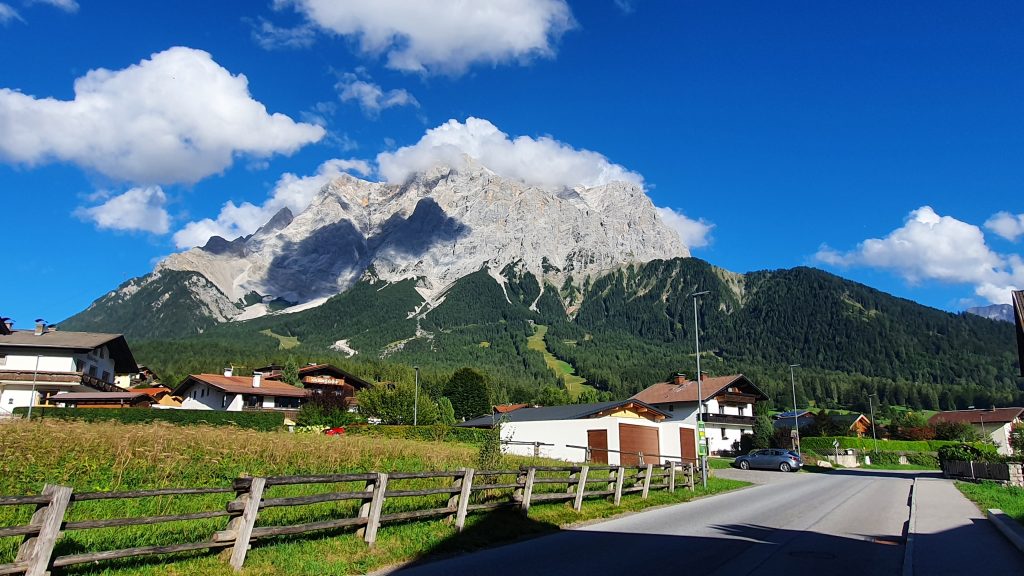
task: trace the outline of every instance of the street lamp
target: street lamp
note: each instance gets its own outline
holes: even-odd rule
[[[798,364],[790,364],[791,382],[793,398],[794,418],[794,435],[798,456],[801,456],[799,432],[798,415],[796,396],[795,383],[794,368],[801,366]]]
[[[27,414],[27,420],[31,420],[32,409],[35,402],[35,395],[36,385],[41,355],[36,356],[35,368],[33,374],[33,378],[31,388],[29,403]]]
[[[699,296],[708,294],[709,291],[696,292],[691,294],[694,304],[694,311],[696,362],[696,372],[698,411],[698,437],[704,450],[699,452],[700,464],[703,488],[707,488],[707,458],[706,433],[704,438],[699,437],[704,433],[703,414],[703,401],[701,385],[702,379],[700,365],[699,330],[697,305]]]
[[[871,399],[874,395],[874,397],[878,397],[876,392],[868,395],[869,401],[869,407],[871,415],[872,434],[873,438],[874,446],[874,453],[878,453],[877,442],[877,437],[875,427],[875,418],[873,410],[873,404]]]
[[[415,377],[414,407],[414,420],[413,425],[416,426],[418,425],[418,400],[419,378],[419,367],[414,365]]]

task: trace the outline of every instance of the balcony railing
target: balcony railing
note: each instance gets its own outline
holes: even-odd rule
[[[750,416],[744,416],[732,414],[726,414],[704,413],[704,421],[710,424],[727,424],[736,425],[753,426],[756,417]]]

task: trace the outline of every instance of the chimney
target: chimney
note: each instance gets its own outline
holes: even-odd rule
[[[225,377],[229,377],[233,376],[233,367],[229,366],[229,367],[224,368],[223,374]]]
[[[35,327],[34,335],[39,336],[45,333],[46,329],[45,322],[37,319]]]
[[[254,372],[252,378],[252,387],[259,388],[261,384],[262,374],[261,372]]]
[[[686,383],[686,377],[684,373],[678,372],[673,375],[672,380],[674,384],[678,385],[682,385]]]
[[[4,320],[4,322],[8,330],[9,331],[13,330],[14,321],[8,318]]]

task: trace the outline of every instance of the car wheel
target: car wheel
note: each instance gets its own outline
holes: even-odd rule
[[[738,463],[738,467],[743,470],[749,470],[750,466],[749,462],[745,460]]]
[[[788,472],[791,471],[791,467],[789,463],[785,462],[782,462],[779,467],[780,471],[784,472]]]

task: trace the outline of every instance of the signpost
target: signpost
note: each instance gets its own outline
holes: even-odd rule
[[[707,455],[706,434],[705,425],[703,421],[699,421],[698,424],[698,434],[699,440],[698,451],[698,455],[703,457]]]

